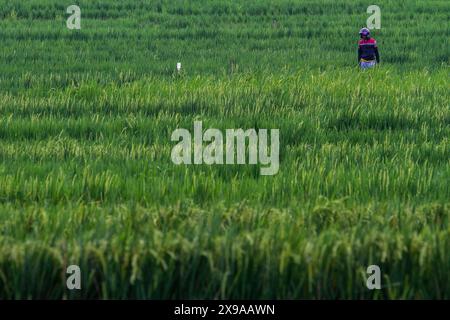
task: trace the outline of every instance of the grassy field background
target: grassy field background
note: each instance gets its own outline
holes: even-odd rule
[[[365,73],[356,68],[358,31],[366,23],[368,3],[361,1],[215,1],[77,1],[81,9],[81,30],[66,29],[66,8],[72,4],[54,0],[0,1],[0,207],[0,298],[154,298],[364,298],[373,299],[424,298],[450,298],[450,180],[449,1],[378,1],[382,16],[382,29],[372,32],[379,43],[382,65]],[[280,170],[276,176],[260,176],[258,165],[175,166],[171,160],[171,134],[177,127],[192,130],[194,120],[203,120],[203,128],[280,128]],[[66,288],[66,266],[77,263],[82,269],[82,290],[70,291]],[[383,290],[366,289],[366,267],[372,263],[381,266]],[[174,72],[177,61],[184,65],[181,75]]]

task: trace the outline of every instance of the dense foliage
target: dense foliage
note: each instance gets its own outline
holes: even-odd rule
[[[227,1],[78,1],[82,15],[82,30],[66,29],[66,3],[54,0],[13,1],[0,5],[0,201],[0,298],[435,298],[450,298],[450,117],[448,76],[449,48],[449,1],[378,1],[382,11],[382,30],[373,30],[380,47],[382,65],[364,73],[356,68],[358,29],[366,24],[366,1],[271,1],[267,0]],[[171,160],[171,134],[177,127],[192,130],[194,120],[202,120],[205,128],[278,128],[281,135],[280,172],[274,176],[260,176],[257,165],[175,166]],[[82,269],[82,291],[66,290],[66,266],[77,263]],[[383,290],[366,289],[366,267],[372,263],[381,266]],[[178,61],[184,66],[178,75],[174,68]]]

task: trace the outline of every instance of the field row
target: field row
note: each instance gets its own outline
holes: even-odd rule
[[[0,36],[4,42],[0,58],[4,62],[0,67],[0,76],[9,79],[28,73],[50,76],[56,74],[60,76],[100,72],[107,76],[118,76],[123,72],[134,71],[140,76],[151,74],[163,76],[172,76],[176,62],[182,61],[185,74],[190,75],[208,74],[221,75],[252,71],[265,71],[296,70],[300,67],[327,68],[348,67],[356,65],[356,46],[359,29],[366,24],[368,3],[361,1],[283,1],[275,3],[264,1],[164,1],[146,2],[124,1],[81,1],[79,5],[82,9],[82,30],[67,30],[65,6],[56,1],[10,1],[0,8]],[[405,69],[437,69],[449,64],[448,30],[442,27],[446,25],[450,7],[447,1],[409,1],[400,2],[378,1],[382,14],[382,28],[372,32],[380,45],[382,63]]]
[[[175,206],[157,209],[135,206],[100,207],[95,205],[79,205],[43,208],[39,205],[17,208],[7,205],[0,205],[0,229],[2,234],[15,236],[0,236],[0,297],[5,298],[191,298],[391,298],[449,298],[450,243],[449,238],[449,207],[429,206],[401,209],[383,206],[350,207],[343,202],[322,199],[311,209],[282,210],[255,210],[242,204],[226,209],[220,206],[204,211],[187,202],[180,202]],[[66,266],[76,264],[81,267],[83,291],[68,291],[64,290]],[[381,266],[383,289],[371,291],[365,287],[366,267],[374,263]]]

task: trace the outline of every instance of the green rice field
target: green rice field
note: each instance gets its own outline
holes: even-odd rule
[[[381,63],[373,70],[360,71],[357,66],[358,30],[366,24],[368,2],[343,0],[236,0],[76,1],[81,10],[81,30],[69,30],[66,26],[68,2],[52,0],[0,0],[0,282],[0,299],[450,299],[450,142],[449,29],[450,2],[443,0],[377,1],[381,9],[381,29],[372,31],[380,49]],[[274,175],[260,175],[260,165],[176,165],[171,161],[172,132],[180,127],[193,131],[194,121],[203,121],[203,129],[256,128],[280,129],[279,172]],[[81,290],[66,289],[66,267],[77,264],[81,270]],[[369,290],[366,286],[368,265],[378,265],[381,270],[381,290]],[[177,61],[182,63],[181,72],[176,72]]]

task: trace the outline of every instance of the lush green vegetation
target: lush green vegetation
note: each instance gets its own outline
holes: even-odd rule
[[[54,0],[8,1],[0,6],[0,199],[0,298],[421,298],[450,298],[450,93],[448,89],[449,54],[448,1],[378,1],[382,11],[382,30],[373,32],[380,46],[382,65],[367,73],[355,68],[357,32],[366,22],[368,3],[361,1],[162,1],[81,1],[82,30],[68,30],[65,26],[67,4]],[[274,176],[260,176],[258,165],[175,166],[171,160],[171,133],[177,128],[192,129],[194,120],[202,120],[205,128],[278,128],[281,135],[280,171]],[[83,279],[81,291],[68,291],[65,286],[67,265],[80,264]],[[372,263],[381,266],[383,290],[366,289],[366,267]],[[182,74],[174,72],[177,61],[183,64]]]

